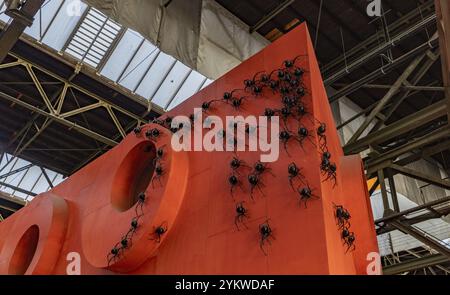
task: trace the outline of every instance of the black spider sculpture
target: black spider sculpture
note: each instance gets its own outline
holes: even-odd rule
[[[293,97],[285,95],[282,99],[282,103],[286,108],[290,109],[297,105],[298,103],[298,98],[294,96]]]
[[[307,108],[304,104],[300,102],[300,103],[296,104],[298,105],[293,109],[293,113],[298,120],[302,120],[304,118],[309,118],[309,121],[311,121],[311,123],[315,123],[308,117],[311,115]]]
[[[162,236],[167,232],[168,228],[168,226],[166,222],[154,229],[153,233],[150,239],[155,241],[160,244]]]
[[[344,243],[347,247],[346,252],[347,253],[350,251],[354,251],[356,247],[355,245],[355,241],[356,239],[354,233],[352,232],[347,228],[343,228],[341,235],[342,240],[343,238]]]
[[[166,145],[165,145],[161,147],[156,150],[156,156],[153,161],[153,165],[157,165],[155,164],[160,163],[163,158],[165,154],[164,149]]]
[[[319,138],[319,145],[322,150],[326,150],[327,142],[326,134],[327,128],[325,123],[320,123],[320,124],[317,130],[317,134]]]
[[[307,208],[307,202],[311,199],[319,199],[319,197],[313,194],[313,192],[311,188],[310,188],[308,184],[307,186],[302,188],[298,188],[298,192],[300,196],[300,205],[302,201],[304,204],[305,208]]]
[[[252,174],[248,175],[248,181],[251,187],[250,194],[252,200],[254,200],[254,196],[253,194],[256,187],[264,197],[265,195],[260,187],[263,186],[264,186],[259,175],[257,174]]]
[[[258,85],[254,85],[251,90],[252,90],[252,94],[256,96],[258,96],[262,94],[263,90],[262,86]]]
[[[243,226],[248,229],[247,225],[245,224],[244,220],[249,218],[248,214],[248,210],[244,207],[244,203],[246,202],[241,202],[236,205],[236,209],[235,224],[239,232],[239,229],[240,231],[239,224],[245,225]]]
[[[237,158],[238,157],[233,157],[233,158],[230,163],[230,166],[234,173],[239,174],[238,170],[243,167],[248,168],[250,168],[244,161]]]
[[[276,92],[279,87],[280,84],[278,80],[270,80],[268,84],[269,84],[269,86],[274,93]]]
[[[154,181],[157,180],[158,180],[159,184],[162,186],[161,178],[164,174],[164,170],[161,163],[157,163],[156,168],[155,166],[154,174],[155,174],[152,180],[152,187],[154,187]]]
[[[245,91],[246,90],[251,89],[254,85],[255,87],[256,82],[255,79],[246,79],[248,80],[244,80]]]
[[[139,226],[139,221],[140,217],[134,217],[130,223],[130,228],[127,233],[122,239],[122,247],[125,244],[126,247],[131,246],[134,234],[135,234]]]
[[[260,71],[255,74],[252,79],[248,79],[244,81],[245,90],[251,90],[254,94],[258,95],[257,94],[261,93],[262,89],[258,84],[259,81],[263,82],[263,83],[269,79],[267,75],[264,71]],[[257,79],[258,75],[261,75],[261,78],[259,80]],[[255,90],[255,88],[259,88]]]
[[[234,198],[234,192],[235,188],[239,186],[240,187],[242,191],[244,191],[243,188],[242,183],[239,178],[239,177],[234,174],[233,174],[228,177],[228,183],[230,186],[230,193],[233,198]]]
[[[204,102],[202,103],[201,108],[203,113],[207,113],[210,109],[212,105],[215,101],[216,100],[210,100],[212,101]]]
[[[287,125],[289,118],[293,116],[293,114],[290,108],[286,106],[277,111],[280,115],[283,121],[284,127],[287,128]]]
[[[232,107],[237,111],[241,109],[242,107],[243,102],[248,98],[246,97],[242,97],[238,98],[232,98],[231,103]]]
[[[125,250],[131,247],[132,245],[132,240],[128,235],[128,234],[123,237],[122,238],[120,242],[120,244],[123,250]]]
[[[296,94],[300,97],[302,97],[306,96],[307,92],[306,88],[300,85],[296,85],[298,86],[296,90]]]
[[[305,140],[308,140],[312,145],[316,146],[312,139],[312,135],[311,135],[309,130],[306,127],[302,126],[297,130],[297,134],[300,144],[303,150],[303,144]]]
[[[157,118],[153,119],[152,123],[155,124],[162,126],[164,126],[164,121],[159,119],[155,119]]]
[[[148,139],[155,141],[161,136],[161,133],[159,129],[155,128],[153,129],[151,129],[147,130],[146,134],[145,134]]]
[[[267,84],[270,80],[270,76],[267,74],[263,72],[259,73],[261,74],[259,80],[262,83]]]
[[[331,164],[330,159],[325,157],[323,157],[321,162],[320,167],[322,174],[325,175],[328,173],[329,168]]]
[[[198,117],[194,114],[190,114],[189,117],[190,122],[193,123],[190,125],[194,125],[197,118]]]
[[[267,252],[264,248],[265,242],[267,242],[270,246],[271,244],[270,238],[272,238],[274,241],[275,239],[273,235],[273,232],[270,226],[269,221],[271,220],[266,220],[265,222],[259,225],[260,243],[260,248],[266,257],[267,256]]]
[[[285,150],[288,156],[290,157],[290,152],[289,154],[288,150],[287,146],[290,140],[295,140],[301,144],[301,143],[300,139],[296,137],[293,133],[286,129],[282,131],[281,131],[279,135],[279,138],[283,144]]]
[[[349,228],[351,225],[349,220],[351,219],[351,216],[348,210],[346,209],[341,205],[332,204],[334,205],[334,212],[337,224],[339,228],[340,229]]]
[[[292,164],[289,164],[288,168],[289,182],[294,192],[295,191],[296,191],[293,184],[294,179],[298,178],[303,184],[303,176],[301,173],[301,171],[295,163],[290,163]]]
[[[169,116],[165,118],[164,121],[165,126],[167,127],[171,126],[171,124],[173,120],[173,118]]]
[[[230,92],[226,92],[223,94],[222,101],[227,103],[231,103],[232,99],[234,98],[234,94],[239,91],[242,91],[242,89],[234,89],[234,90]]]
[[[276,115],[276,111],[272,109],[268,108],[266,110],[265,108],[264,116],[268,118],[269,120]]]
[[[291,91],[290,87],[286,86],[281,86],[280,88],[280,92],[283,94],[289,94]]]
[[[122,251],[122,248],[118,246],[120,244],[118,243],[114,248],[113,247],[109,253],[108,252],[107,259],[108,263],[108,267],[110,266],[112,262],[116,261],[120,256]]]
[[[333,184],[333,187],[335,187],[337,183],[337,177],[336,175],[337,171],[337,167],[335,163],[331,162],[329,158],[325,158],[325,156],[322,160],[321,164],[321,168],[320,166],[323,175],[325,176],[326,174],[326,178],[323,182],[330,180],[332,180]]]
[[[137,203],[135,207],[135,213],[137,217],[142,217],[140,216],[144,215],[143,209],[145,202],[147,198],[145,193],[143,192],[139,194],[138,197]]]
[[[136,136],[140,135],[142,130],[142,128],[138,126],[139,127],[135,127],[133,131]]]
[[[253,170],[254,168],[254,174],[259,175],[261,175],[265,173],[266,172],[270,174],[274,177],[276,176],[272,173],[272,169],[268,167],[268,166],[267,162],[266,164],[259,161],[254,165]]]

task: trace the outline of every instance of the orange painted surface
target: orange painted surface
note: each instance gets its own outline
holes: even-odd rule
[[[243,87],[242,82],[260,71],[270,72],[279,68],[285,60],[300,55],[309,56],[301,65],[307,70],[304,80],[308,93],[304,99],[306,106],[316,119],[328,125],[327,144],[338,169],[336,187],[329,181],[325,182],[320,170],[321,155],[315,145],[305,142],[303,150],[296,141],[288,143],[289,156],[281,146],[279,161],[269,164],[272,174],[262,174],[264,196],[256,189],[254,202],[250,198],[250,189],[243,171],[244,192],[236,188],[233,201],[227,179],[231,172],[229,164],[235,154],[223,152],[175,152],[170,149],[171,132],[151,123],[144,127],[140,135],[131,134],[116,147],[87,166],[48,193],[38,196],[30,205],[0,224],[0,273],[53,274],[65,274],[68,263],[66,259],[69,253],[76,252],[81,255],[81,273],[87,274],[365,274],[366,254],[378,251],[366,183],[359,156],[344,158],[307,28],[302,25],[266,48],[170,112],[168,116],[189,115],[205,101],[222,97],[224,92]],[[208,113],[223,118],[228,115],[262,115],[265,108],[279,109],[280,97],[265,89],[263,95],[246,100],[242,110],[237,111],[227,104],[214,105]],[[108,265],[107,255],[127,232],[138,207],[131,200],[144,190],[148,196],[142,206],[143,215],[133,236],[132,245]],[[299,201],[299,194],[293,191],[289,184],[287,168],[292,161],[296,163],[319,199],[310,200],[306,209]],[[347,253],[335,220],[333,203],[343,205],[352,214],[351,229],[356,235],[356,249]],[[259,225],[269,218],[274,238],[271,245],[266,244],[267,256],[260,249]],[[237,230],[235,224],[236,203],[244,200],[250,215],[245,222],[248,229]],[[164,172],[161,178],[150,180],[154,172],[153,161],[156,149],[163,147],[165,152],[162,161]],[[259,160],[259,152],[238,152],[239,158],[252,166]],[[144,136],[145,131],[156,127],[164,134],[154,143]],[[154,230],[163,225],[167,230],[159,242],[155,240]],[[301,122],[311,130],[315,130],[314,122],[307,121]],[[291,122],[293,131],[299,127]]]

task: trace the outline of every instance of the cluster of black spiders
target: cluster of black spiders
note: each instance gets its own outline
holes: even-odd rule
[[[344,242],[344,245],[348,246],[346,252],[351,251],[355,250],[355,242],[356,238],[354,232],[350,231],[351,224],[350,223],[351,216],[348,210],[341,205],[338,205],[334,204],[334,211],[336,222],[338,227],[341,232],[341,238]]]
[[[111,249],[107,256],[108,267],[109,266],[123,255],[126,250],[131,248],[133,243],[133,238],[139,227],[141,218],[144,216],[144,206],[148,198],[145,192],[141,192],[137,197],[137,201],[134,207],[135,215],[130,223],[130,227],[126,234],[122,236],[121,240]],[[161,179],[164,173],[162,162],[165,154],[164,145],[156,150],[156,154],[153,160],[154,172],[154,176],[152,179],[152,185],[154,185],[154,181],[157,179],[162,186]],[[167,223],[163,223],[162,225],[154,229],[150,240],[154,240],[159,243],[162,237],[167,231]],[[157,129],[150,129],[145,134],[146,138],[155,141],[161,136],[161,132]],[[137,127],[133,130],[136,135],[140,135],[142,131],[141,127]]]
[[[144,215],[143,208],[147,198],[146,194],[142,192],[137,197],[137,202],[135,206],[135,217],[131,220],[129,229],[125,235],[123,235],[119,242],[118,241],[108,254],[107,257],[108,266],[122,256],[124,252],[128,249],[132,247],[133,242],[133,238],[140,225],[140,220]]]

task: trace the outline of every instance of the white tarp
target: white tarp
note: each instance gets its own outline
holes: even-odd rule
[[[212,79],[216,79],[266,46],[269,42],[257,33],[249,34],[249,28],[228,11],[212,0],[172,0],[169,5],[165,7],[169,0],[83,0],[88,4],[98,9],[119,23],[136,31],[155,44],[164,52],[174,57],[193,69]]]

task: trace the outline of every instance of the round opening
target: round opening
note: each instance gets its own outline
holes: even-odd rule
[[[111,199],[112,206],[121,212],[127,211],[137,203],[139,194],[145,191],[151,181],[154,171],[154,160],[156,156],[156,148],[152,142],[142,142],[132,149],[121,164],[117,173],[114,179],[113,189]]]
[[[35,254],[37,247],[39,239],[39,227],[36,225],[32,225],[25,233],[20,240],[13,254],[9,267],[9,274],[14,275],[24,275],[29,267]]]

